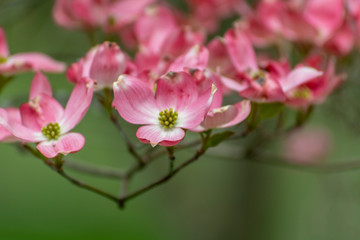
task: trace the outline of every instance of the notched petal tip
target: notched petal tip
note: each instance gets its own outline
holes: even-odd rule
[[[114,90],[119,90],[120,88],[124,88],[125,86],[125,81],[127,81],[126,75],[122,74],[118,77],[118,78],[116,82],[113,83],[113,86]]]
[[[211,93],[213,96],[215,93],[218,89],[215,84],[212,84]]]

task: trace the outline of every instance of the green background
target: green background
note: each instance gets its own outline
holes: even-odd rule
[[[188,167],[166,184],[128,202],[125,210],[119,210],[114,203],[71,184],[52,171],[39,160],[9,144],[0,143],[0,239],[154,239],[158,240],[209,239],[319,240],[360,239],[360,170],[324,174],[311,172],[305,169],[279,167],[224,158],[215,157],[230,148],[241,149],[245,143],[240,141],[221,146],[203,157],[199,161]],[[5,29],[11,53],[37,51],[46,53],[70,64],[86,53],[90,45],[84,33],[65,30],[55,25],[51,17],[52,1],[30,0],[2,0],[0,4],[0,24]],[[346,83],[345,88],[316,110],[308,125],[325,127],[332,133],[334,144],[328,163],[360,159],[360,138],[352,106],[358,102],[357,84]],[[75,129],[86,137],[86,144],[83,150],[71,157],[78,161],[118,168],[128,167],[134,161],[127,152],[123,141],[95,101],[85,118]],[[26,100],[33,73],[20,75],[4,89],[0,96],[0,107],[18,106]],[[161,158],[149,168],[137,175],[131,189],[141,186],[166,174],[167,158]],[[47,74],[53,86],[56,98],[64,105],[72,88],[63,75]],[[113,192],[119,192],[120,182],[91,177],[71,171],[72,175]],[[135,142],[136,127],[122,123]],[[177,154],[177,162],[188,157],[191,151]],[[354,117],[354,126],[344,121]],[[335,105],[344,111],[340,113],[335,111]],[[358,59],[357,52],[352,59]],[[355,64],[353,60],[346,64]]]

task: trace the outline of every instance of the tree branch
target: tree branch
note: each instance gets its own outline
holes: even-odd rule
[[[111,200],[117,203],[118,203],[119,199],[115,196],[111,194],[97,188],[86,183],[80,181],[68,175],[62,168],[58,168],[52,161],[52,160],[47,158],[44,156],[39,152],[27,144],[23,146],[31,153],[36,157],[42,160],[48,166],[53,170],[66,179],[75,185],[79,187],[95,193]]]
[[[99,177],[103,177],[115,179],[122,179],[126,176],[124,171],[115,170],[108,168],[101,167],[88,165],[86,164],[67,160],[64,164],[64,167],[83,173]]]
[[[179,166],[175,168],[163,177],[152,183],[138,190],[133,193],[119,199],[119,206],[123,206],[126,201],[130,199],[132,199],[166,182],[174,176],[182,169],[195,161],[206,152],[203,148],[196,152],[196,153],[193,157],[183,163]]]

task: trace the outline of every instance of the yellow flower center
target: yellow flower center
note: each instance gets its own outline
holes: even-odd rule
[[[3,56],[0,56],[0,64],[5,63],[7,62],[7,58]]]
[[[49,139],[50,140],[57,140],[59,138],[60,134],[60,127],[58,123],[49,123],[44,127],[43,127],[41,131],[42,131],[43,135]]]
[[[264,85],[266,77],[266,72],[261,70],[257,70],[259,71],[254,72],[251,76],[253,80],[257,82],[258,84],[263,85]]]
[[[176,124],[177,118],[178,120],[178,115],[177,111],[175,111],[171,108],[167,109],[164,109],[166,110],[160,112],[158,117],[160,124],[166,129],[170,128],[169,129],[173,128]]]
[[[303,88],[299,88],[295,90],[294,89],[293,96],[294,98],[307,99],[309,99],[310,98],[312,94],[310,90],[306,87],[301,87]]]

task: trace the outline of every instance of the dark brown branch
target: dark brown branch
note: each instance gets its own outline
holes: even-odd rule
[[[81,188],[85,189],[98,194],[115,202],[118,202],[118,198],[115,196],[90,185],[80,181],[72,177],[65,173],[63,169],[58,169],[57,172],[63,177],[72,183],[76,185]]]
[[[31,153],[36,157],[42,160],[48,166],[53,170],[66,179],[75,185],[79,187],[95,193],[118,203],[118,201],[119,201],[117,197],[111,194],[97,188],[86,183],[80,181],[68,175],[63,169],[56,166],[52,160],[47,158],[41,154],[41,153],[34,149],[30,146],[26,144],[23,146]]]
[[[166,182],[174,176],[182,169],[195,161],[206,152],[202,149],[198,151],[197,151],[195,155],[194,156],[171,171],[170,170],[168,174],[154,182],[138,190],[131,194],[130,194],[125,197],[120,198],[119,203],[120,206],[123,206],[126,201],[130,199],[134,198],[160,185],[161,185]]]

